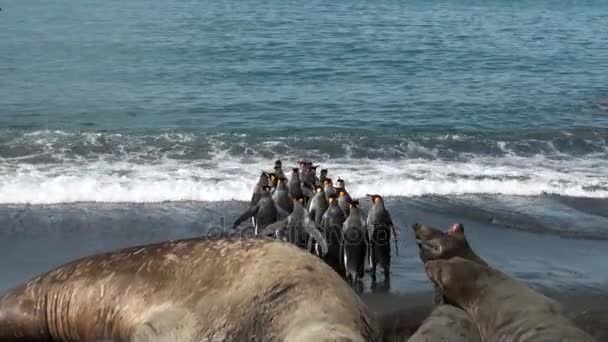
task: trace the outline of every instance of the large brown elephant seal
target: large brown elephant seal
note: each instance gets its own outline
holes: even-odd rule
[[[0,341],[9,341],[239,341],[378,341],[378,328],[365,305],[345,281],[320,259],[288,243],[262,238],[229,238],[213,239],[197,238],[145,245],[89,256],[66,264],[9,291],[0,301]]]
[[[586,342],[595,341],[592,337],[577,327],[564,315],[561,305],[557,302],[533,290],[521,282],[493,268],[459,257],[455,257],[448,260],[438,260],[428,261],[425,265],[426,271],[430,279],[438,285],[449,300],[464,309],[471,317],[478,327],[481,336],[484,341],[543,342]]]
[[[421,325],[417,331],[408,341],[413,342],[432,342],[463,341],[480,342],[481,338],[476,325],[465,311],[448,303],[444,297],[440,288],[436,284],[434,301],[437,305],[433,310],[430,315]],[[429,260],[448,259],[455,256],[461,256],[479,263],[486,264],[483,260],[473,252],[464,235],[464,228],[462,224],[456,223],[446,232],[429,226],[416,223],[412,227],[419,247],[420,259],[424,262]]]

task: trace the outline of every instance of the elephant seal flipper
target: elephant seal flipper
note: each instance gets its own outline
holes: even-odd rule
[[[428,261],[425,266],[428,277],[437,284],[449,301],[456,304],[468,313],[476,324],[484,341],[501,341],[536,342],[540,341],[571,342],[591,342],[596,340],[577,327],[565,316],[561,304],[535,291],[519,281],[493,268],[459,257],[455,257],[448,260],[438,260]]]

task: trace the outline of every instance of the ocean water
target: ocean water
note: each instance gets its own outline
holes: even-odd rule
[[[594,261],[605,257],[608,227],[608,1],[491,0],[487,1],[278,1],[92,1],[5,1],[0,12],[0,231],[2,235],[0,262],[7,271],[5,287],[69,258],[130,243],[205,233],[209,226],[198,222],[222,216],[222,222],[232,222],[250,195],[258,175],[280,157],[288,167],[304,157],[329,169],[331,178],[343,177],[353,197],[375,192],[391,197],[393,214],[400,217],[407,253],[399,258],[397,272],[400,288],[423,286],[408,227],[418,220],[446,226],[454,220],[471,220],[473,237],[498,263],[529,280],[548,285],[575,283],[597,284],[608,280],[608,274],[598,274]],[[533,240],[543,245],[524,249]],[[410,282],[415,271],[420,282]],[[212,215],[201,208],[215,207]]]

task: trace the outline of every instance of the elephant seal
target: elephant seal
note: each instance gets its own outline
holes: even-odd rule
[[[476,326],[465,311],[451,305],[439,305],[433,310],[428,318],[423,322],[414,335],[409,338],[407,342],[481,342],[481,338]]]
[[[430,279],[438,285],[449,300],[465,310],[476,324],[483,341],[544,342],[590,342],[595,340],[582,330],[574,326],[573,322],[565,316],[561,304],[533,290],[521,282],[496,269],[459,257],[454,257],[448,260],[434,260],[426,262],[425,269]]]
[[[28,282],[11,290],[0,299],[0,341],[6,341],[231,341],[379,341],[377,324],[364,304],[347,283],[320,259],[290,244],[271,239],[224,237],[185,239],[138,246],[90,256],[73,261],[32,279]]]
[[[410,342],[469,341],[474,342],[481,342],[478,329],[467,313],[461,309],[449,304],[439,287],[433,283],[435,288],[434,295],[434,302],[436,306],[429,317],[424,321],[414,336],[410,337]],[[420,259],[424,262],[429,260],[448,259],[455,256],[459,256],[482,264],[486,264],[471,248],[464,234],[464,226],[458,223],[454,224],[447,232],[425,225],[416,223],[412,226],[420,252]]]
[[[484,265],[488,264],[473,251],[466,238],[463,224],[459,223],[453,224],[447,232],[425,225],[415,223],[412,226],[419,249],[419,256],[423,263],[429,260],[447,259],[458,256]],[[434,298],[435,304],[445,304],[446,301],[439,288],[435,285]]]
[[[429,260],[448,259],[457,256],[476,262],[483,265],[488,264],[474,252],[467,240],[464,231],[464,226],[460,223],[453,224],[449,230],[445,232],[427,225],[422,225],[415,222],[412,226],[420,252],[420,259],[424,262]]]

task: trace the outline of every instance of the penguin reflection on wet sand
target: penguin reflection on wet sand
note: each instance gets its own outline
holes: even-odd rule
[[[359,202],[355,200],[349,201],[350,213],[343,225],[342,236],[343,234],[342,252],[343,264],[345,268],[346,276],[347,280],[352,284],[358,283],[364,277],[364,269],[367,251],[367,232],[361,214],[359,207]]]
[[[343,211],[339,206],[336,194],[329,195],[329,205],[322,218],[321,227],[326,238],[328,246],[328,252],[324,259],[338,274],[344,276],[344,269],[342,263],[341,249],[342,239],[342,230],[343,224],[346,219]]]
[[[233,225],[235,229],[243,222],[249,218],[254,218],[254,234],[257,236],[260,231],[268,225],[277,221],[278,217],[277,209],[273,199],[272,198],[270,192],[270,187],[267,185],[261,188],[261,196],[255,205],[251,206],[242,214],[236,220]]]
[[[328,246],[325,238],[315,225],[313,221],[310,219],[308,210],[303,205],[304,199],[301,197],[293,200],[293,210],[287,218],[273,223],[265,227],[262,231],[261,236],[267,236],[274,235],[277,239],[287,241],[301,248],[310,248],[313,238],[320,248],[320,257],[328,253]]]
[[[385,207],[383,198],[379,195],[375,194],[372,195],[368,194],[373,203],[369,210],[366,224],[368,232],[369,245],[368,249],[369,261],[371,268],[371,273],[372,281],[376,280],[376,270],[378,263],[383,268],[385,279],[390,278],[391,246],[390,248],[391,233],[394,234],[396,255],[398,255],[397,236],[396,231],[389,212]]]

